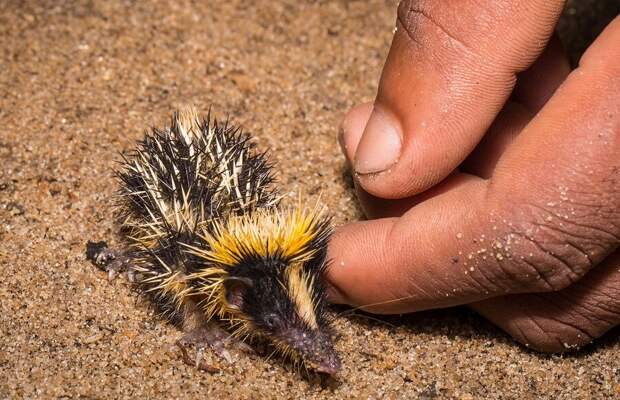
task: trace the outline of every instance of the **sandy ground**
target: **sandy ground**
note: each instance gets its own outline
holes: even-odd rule
[[[620,343],[617,330],[578,354],[566,356],[539,355],[523,349],[482,319],[463,308],[374,321],[360,316],[337,317],[338,346],[345,368],[337,381],[304,378],[276,360],[267,360],[259,355],[240,354],[234,365],[212,375],[185,366],[173,344],[180,332],[154,317],[123,279],[111,283],[83,257],[86,239],[119,240],[109,216],[114,184],[110,173],[119,152],[130,148],[148,126],[164,124],[174,106],[191,103],[232,119],[254,133],[261,148],[271,150],[283,188],[294,196],[301,190],[313,200],[320,193],[339,223],[360,217],[335,139],[339,118],[353,103],[370,100],[389,44],[394,17],[394,1],[260,1],[257,7],[242,1],[167,1],[129,6],[125,1],[0,1],[0,398],[416,398],[620,398]],[[611,2],[575,1],[568,8],[561,32],[573,53],[580,51],[599,24],[596,14],[608,17],[618,9]],[[578,34],[584,26],[590,36]]]

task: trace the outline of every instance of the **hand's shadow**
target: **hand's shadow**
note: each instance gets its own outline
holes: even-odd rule
[[[378,315],[368,313],[345,306],[332,306],[338,318],[348,318],[352,323],[360,325],[369,330],[382,328],[396,331],[404,329],[414,336],[420,335],[443,336],[449,339],[473,340],[477,342],[489,343],[489,348],[502,343],[516,348],[520,351],[544,359],[548,359],[560,353],[544,353],[527,348],[516,341],[503,331],[470,309],[464,306],[399,315]],[[562,353],[563,357],[580,358],[601,350],[615,346],[620,342],[620,326],[617,326],[598,339],[578,350]]]

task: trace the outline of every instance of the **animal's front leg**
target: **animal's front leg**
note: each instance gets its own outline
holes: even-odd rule
[[[185,305],[185,315],[183,321],[183,327],[184,335],[176,342],[183,354],[183,358],[186,363],[197,368],[213,372],[219,370],[215,367],[204,362],[204,355],[207,348],[212,349],[217,355],[225,360],[231,365],[233,362],[233,358],[228,350],[229,347],[233,346],[245,351],[251,350],[245,343],[241,342],[234,338],[215,321],[206,321],[201,310],[194,303],[188,302]]]
[[[230,364],[234,361],[226,348],[228,335],[216,322],[211,321],[201,326],[192,329],[186,332],[176,343],[181,350],[183,355],[183,359],[187,364],[203,370],[214,372],[218,370],[217,367],[207,364],[204,359],[204,355],[207,348],[211,348],[217,355],[224,359]]]

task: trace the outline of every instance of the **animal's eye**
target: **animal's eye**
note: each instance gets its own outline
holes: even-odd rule
[[[265,316],[264,320],[264,324],[268,329],[272,329],[273,328],[277,325],[278,321],[279,320],[277,315],[272,313]]]

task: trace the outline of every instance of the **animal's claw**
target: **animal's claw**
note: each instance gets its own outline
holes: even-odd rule
[[[220,369],[203,361],[206,346],[210,347],[216,354],[230,364],[234,363],[234,360],[227,348],[231,341],[230,336],[215,323],[211,322],[187,332],[182,338],[177,341],[177,345],[181,348],[184,360],[188,365],[192,365],[199,369],[206,370],[210,372],[214,372]],[[193,347],[196,353],[194,357],[190,357],[188,349]]]

